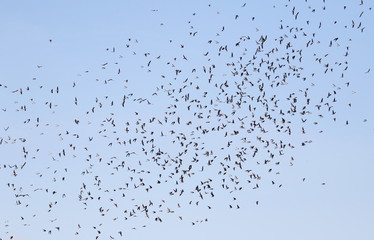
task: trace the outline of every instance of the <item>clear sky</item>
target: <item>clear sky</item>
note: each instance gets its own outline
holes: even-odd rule
[[[374,36],[372,2],[365,0],[331,0],[201,1],[0,1],[0,152],[0,239],[172,239],[311,239],[374,239],[374,210],[374,147],[373,72]]]

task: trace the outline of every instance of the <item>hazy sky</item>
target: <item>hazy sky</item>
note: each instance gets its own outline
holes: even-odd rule
[[[95,239],[150,239],[348,239],[374,239],[374,210],[374,159],[373,62],[374,20],[371,1],[349,0],[288,1],[284,0],[248,1],[144,1],[0,1],[0,178],[0,239]],[[270,101],[273,95],[279,100],[279,106],[269,114],[280,123],[285,118],[293,133],[277,132],[271,121],[264,120],[263,126],[267,132],[240,130],[249,128],[251,120],[268,111],[255,99],[259,96]],[[234,157],[242,147],[248,147],[249,156],[245,166],[260,175],[262,179],[251,179],[248,173],[224,159],[228,155]],[[256,117],[249,111],[248,101],[240,107],[225,103],[232,94],[237,101],[240,83],[247,95],[255,97],[251,106]],[[262,163],[270,157],[261,139],[293,144],[282,152],[274,148],[275,156],[268,165]],[[209,179],[215,197],[208,190],[203,200],[194,189]],[[155,211],[148,219],[141,211],[130,217],[129,212],[150,202],[154,202],[149,211]],[[291,101],[299,108],[296,115],[280,115],[278,108],[287,109]],[[139,145],[143,135],[155,139],[155,152],[144,153],[152,144]],[[195,173],[180,184],[179,174],[191,164]],[[236,122],[228,123],[216,115],[218,108]],[[178,143],[185,133],[189,152],[177,155],[187,147]],[[310,98],[309,114],[298,114],[306,103],[306,98]],[[162,151],[160,162],[165,162],[164,167],[155,164],[156,151]],[[176,174],[173,161],[183,158],[184,162]],[[270,87],[288,74],[287,81],[279,87]],[[206,163],[209,157],[215,156],[215,165],[208,167]],[[225,191],[221,186],[224,177],[231,189]],[[219,132],[210,129],[226,124],[227,128]],[[230,167],[226,175],[219,173],[225,164]],[[184,101],[185,94],[199,101],[191,102]],[[248,76],[239,75],[247,63]],[[266,96],[259,90],[263,81]],[[116,169],[122,161],[126,162],[123,169]],[[198,127],[212,130],[202,134]],[[254,148],[258,148],[258,155],[251,157]],[[267,68],[273,61],[277,69]],[[146,134],[141,133],[143,122],[146,130]],[[297,56],[287,64],[285,59]],[[265,38],[262,49],[255,53]],[[288,65],[280,71],[280,63]],[[213,66],[211,75],[205,70]],[[240,135],[230,134],[239,129]],[[241,141],[245,136],[251,143]],[[89,199],[80,202],[79,196]],[[168,194],[176,188],[176,195]],[[200,143],[195,149],[192,142]],[[179,197],[181,188],[186,192]]]

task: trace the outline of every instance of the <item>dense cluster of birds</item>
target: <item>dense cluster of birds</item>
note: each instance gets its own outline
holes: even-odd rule
[[[334,9],[326,8],[325,0],[318,2],[305,0],[296,7],[289,1],[284,1],[273,8],[284,8],[288,14],[268,32],[258,28],[256,16],[248,16],[245,10],[250,4],[238,4],[238,13],[231,16],[231,24],[223,26],[208,26],[216,32],[214,36],[207,36],[199,30],[202,23],[194,20],[199,13],[191,13],[183,41],[168,40],[163,43],[168,52],[157,49],[145,50],[142,40],[131,37],[121,46],[107,48],[108,58],[98,68],[84,71],[68,85],[51,86],[36,77],[22,86],[13,87],[6,83],[0,83],[0,95],[9,99],[2,103],[1,117],[4,122],[0,132],[0,153],[13,155],[13,160],[0,166],[2,188],[6,185],[9,195],[4,196],[26,213],[12,220],[1,217],[5,222],[5,231],[0,233],[0,239],[12,239],[14,235],[6,228],[13,225],[39,229],[42,233],[52,237],[61,232],[80,238],[82,229],[87,229],[97,239],[126,239],[126,231],[146,226],[152,222],[162,222],[165,215],[174,214],[177,219],[184,220],[178,209],[190,206],[201,208],[214,209],[217,196],[229,199],[228,208],[239,209],[240,192],[247,192],[266,186],[283,187],[279,177],[281,170],[294,164],[293,149],[308,145],[313,139],[308,133],[322,132],[321,122],[349,125],[349,120],[339,118],[340,93],[350,91],[350,82],[345,75],[349,73],[351,33],[363,34],[366,27],[362,18],[372,10],[362,1],[351,1],[346,5],[338,0]],[[69,223],[61,223],[61,208],[64,214],[85,214],[98,222],[92,226],[73,218]],[[337,8],[351,18],[326,20],[315,16],[331,15]],[[254,26],[239,30],[242,34],[234,42],[227,32],[240,26],[244,22]],[[136,87],[151,81],[157,85],[152,93],[144,94]],[[106,226],[121,223],[121,229],[105,230]],[[205,217],[189,221],[194,225],[209,220]],[[353,5],[361,11],[357,14],[349,11]],[[159,9],[152,9],[150,14],[163,14]],[[252,204],[261,206],[261,200],[255,199]],[[41,72],[44,68],[43,64],[36,66]],[[46,39],[47,44],[54,44],[54,40]],[[214,9],[213,3],[206,8]]]

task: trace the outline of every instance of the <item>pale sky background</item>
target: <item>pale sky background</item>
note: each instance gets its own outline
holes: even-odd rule
[[[100,239],[151,239],[270,239],[327,239],[355,239],[368,240],[374,238],[374,115],[373,100],[374,80],[373,44],[374,36],[372,2],[356,0],[296,1],[277,0],[255,1],[67,1],[0,1],[0,108],[0,183],[0,239],[85,239],[94,239],[101,230]],[[303,46],[305,39],[291,39],[294,33],[278,28],[282,26],[297,26],[310,37],[315,32],[315,46],[303,49],[303,74],[317,73],[307,81],[294,78],[282,91],[267,89],[269,95],[286,96],[293,91],[302,99],[299,89],[309,87],[314,102],[340,87],[335,104],[336,122],[324,111],[307,116],[306,134],[301,133],[301,124],[296,121],[292,126],[296,131],[284,139],[298,144],[277,159],[282,163],[273,167],[273,173],[267,174],[268,167],[253,163],[253,170],[262,174],[259,189],[248,188],[234,194],[219,189],[221,176],[214,169],[196,176],[195,181],[213,179],[218,185],[215,198],[207,198],[196,207],[187,202],[199,200],[188,193],[195,184],[185,185],[186,194],[179,198],[168,194],[175,180],[156,188],[155,179],[159,173],[168,175],[158,168],[143,164],[153,173],[144,179],[154,184],[155,190],[147,194],[144,190],[126,191],[126,199],[96,189],[93,184],[95,175],[102,179],[103,188],[114,189],[130,179],[125,173],[112,175],[113,169],[105,163],[115,156],[122,161],[127,152],[137,151],[132,147],[107,146],[116,136],[130,138],[136,135],[125,135],[125,123],[162,115],[174,101],[165,95],[151,96],[159,86],[181,87],[183,79],[188,77],[203,89],[210,89],[205,74],[198,78],[189,74],[195,66],[202,73],[202,65],[217,64],[216,81],[236,81],[225,63],[231,62],[228,54],[213,55],[221,45],[234,46],[242,36],[251,36],[251,41],[241,43],[241,48],[231,48],[238,56],[245,47],[250,58],[257,47],[254,43],[262,36],[268,36],[267,49],[280,46],[275,39],[286,34],[295,47]],[[155,215],[148,219],[142,215],[124,220],[123,209],[132,209],[132,197],[138,203],[167,200],[162,209],[170,208],[176,213],[160,213],[163,223],[154,222]],[[327,54],[330,62],[349,61],[343,80],[338,70],[324,74],[324,67],[316,63],[314,53],[320,56]],[[78,196],[83,182],[95,197],[102,195],[103,201],[89,201],[86,211]],[[110,117],[113,112],[119,134],[108,133],[98,134],[103,128],[112,129],[110,123],[100,126],[103,120]],[[148,98],[153,105],[128,100],[124,109],[120,107],[123,96],[131,93],[138,98]],[[221,145],[225,140],[208,134],[205,138],[207,148]],[[167,139],[158,141],[172,155],[179,149]],[[179,80],[172,80],[175,74],[171,64],[182,71]],[[111,210],[102,218],[97,210],[101,207]],[[282,139],[282,135],[269,131],[266,136]],[[187,123],[191,115],[182,111],[181,119]],[[243,184],[249,178],[242,173],[236,173]],[[13,165],[21,166],[26,161],[25,167],[13,173]],[[96,114],[85,114],[96,104]],[[297,21],[292,14],[293,6],[299,13]],[[58,157],[63,148],[67,150],[67,157]],[[72,153],[68,143],[73,143],[78,150]],[[136,162],[145,160],[143,156],[133,155]],[[95,102],[96,96],[104,106],[101,110]],[[22,151],[23,146],[29,153],[25,161]],[[313,141],[302,148],[300,141]],[[99,165],[96,152],[104,159]],[[49,204],[58,201],[49,213]],[[18,199],[14,194],[30,194]],[[337,37],[332,48],[328,41]],[[203,54],[210,51],[210,62]],[[87,168],[92,174],[81,175]],[[253,73],[254,82],[261,77]],[[110,106],[110,100],[115,100],[115,107]],[[80,125],[75,124],[73,119],[80,119]],[[239,147],[241,143],[234,140],[234,146]],[[7,184],[15,184],[15,192]],[[39,116],[40,126],[34,127]],[[93,159],[86,162],[89,152]],[[117,209],[109,199],[119,204]],[[58,193],[44,192],[47,188]],[[191,224],[207,218],[206,222]],[[76,96],[80,104],[73,104]],[[348,45],[349,55],[344,57]],[[258,136],[248,134],[248,139]],[[259,154],[262,162],[266,156]],[[290,167],[290,157],[295,159]],[[27,105],[27,112],[20,108]],[[95,139],[89,143],[88,136]]]

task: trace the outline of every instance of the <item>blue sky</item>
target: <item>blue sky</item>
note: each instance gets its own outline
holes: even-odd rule
[[[143,239],[372,239],[374,218],[374,180],[372,175],[374,150],[373,71],[373,15],[369,1],[313,1],[201,1],[123,1],[66,1],[62,2],[40,1],[1,1],[0,6],[0,108],[0,154],[1,158],[0,179],[0,239],[86,239],[90,238]],[[250,129],[251,120],[268,111],[258,102],[249,100],[255,116],[248,111],[247,101],[242,108],[225,103],[225,93],[237,100],[238,84],[242,81],[246,94],[258,97],[258,84],[264,83],[267,101],[275,94],[280,108],[287,110],[291,100],[299,109],[306,104],[306,93],[311,102],[308,115],[280,115],[277,109],[268,112],[276,119],[286,118],[292,130],[292,135],[277,131],[271,121],[263,121],[266,133],[255,130],[250,133],[240,129]],[[296,59],[283,70],[274,70],[270,78],[276,83],[275,75],[290,72],[286,83],[274,89],[263,68],[259,73],[249,65],[247,79],[235,74],[241,64],[258,63],[262,59],[279,63],[286,62],[280,58],[300,54],[290,49],[302,49],[302,63]],[[260,180],[250,180],[248,173],[233,168],[232,162],[224,160],[227,155],[235,156],[240,148],[252,146],[259,148],[257,157],[249,157],[243,166],[262,176]],[[196,127],[211,129],[226,122],[214,113],[219,109],[236,120],[223,131],[239,130],[241,134],[224,137],[221,130],[202,134]],[[284,148],[284,156],[274,147],[275,157],[268,166],[262,162],[270,158],[259,138],[293,144],[295,148]],[[144,135],[144,141],[155,138],[156,149],[165,152],[159,161],[168,161],[164,168],[156,164],[150,151],[145,156],[139,141]],[[192,163],[194,175],[186,177],[186,182],[176,185],[180,172],[176,173],[172,160],[184,159],[179,171],[186,170]],[[215,197],[208,192],[202,200],[194,188],[210,178]],[[130,211],[150,202],[157,206],[148,207],[155,211],[148,219],[140,210],[135,217],[128,217]],[[199,148],[181,146],[171,130],[187,138],[183,143],[196,142]],[[211,168],[205,164],[209,157],[201,154],[211,150],[216,158]],[[261,37],[267,39],[257,58],[252,59]],[[212,83],[208,82],[209,75],[203,71],[214,65]],[[228,181],[229,191],[223,190],[221,186],[223,177]],[[183,101],[185,94],[201,102]],[[336,114],[332,115],[325,103],[331,104]],[[79,202],[79,195],[85,197],[94,199]],[[131,168],[146,171],[136,174],[131,172]],[[127,168],[116,169],[123,160]],[[183,124],[172,123],[178,116]],[[222,175],[224,164],[231,167]],[[147,134],[140,133],[144,122]],[[189,154],[177,155],[186,148]],[[131,189],[144,180],[145,185]],[[225,88],[224,93],[212,84]],[[251,143],[242,143],[245,136]],[[227,45],[228,51],[218,51]],[[185,190],[184,195],[178,196],[181,189]],[[178,194],[169,195],[174,188]],[[24,159],[23,146],[28,154]],[[21,198],[15,194],[29,194]],[[159,216],[163,223],[154,221]],[[177,114],[164,114],[174,110]],[[289,41],[291,48],[284,48]],[[122,189],[129,182],[130,188]],[[305,46],[313,38],[313,44]],[[239,192],[235,186],[243,186]],[[144,190],[150,184],[152,189]]]

